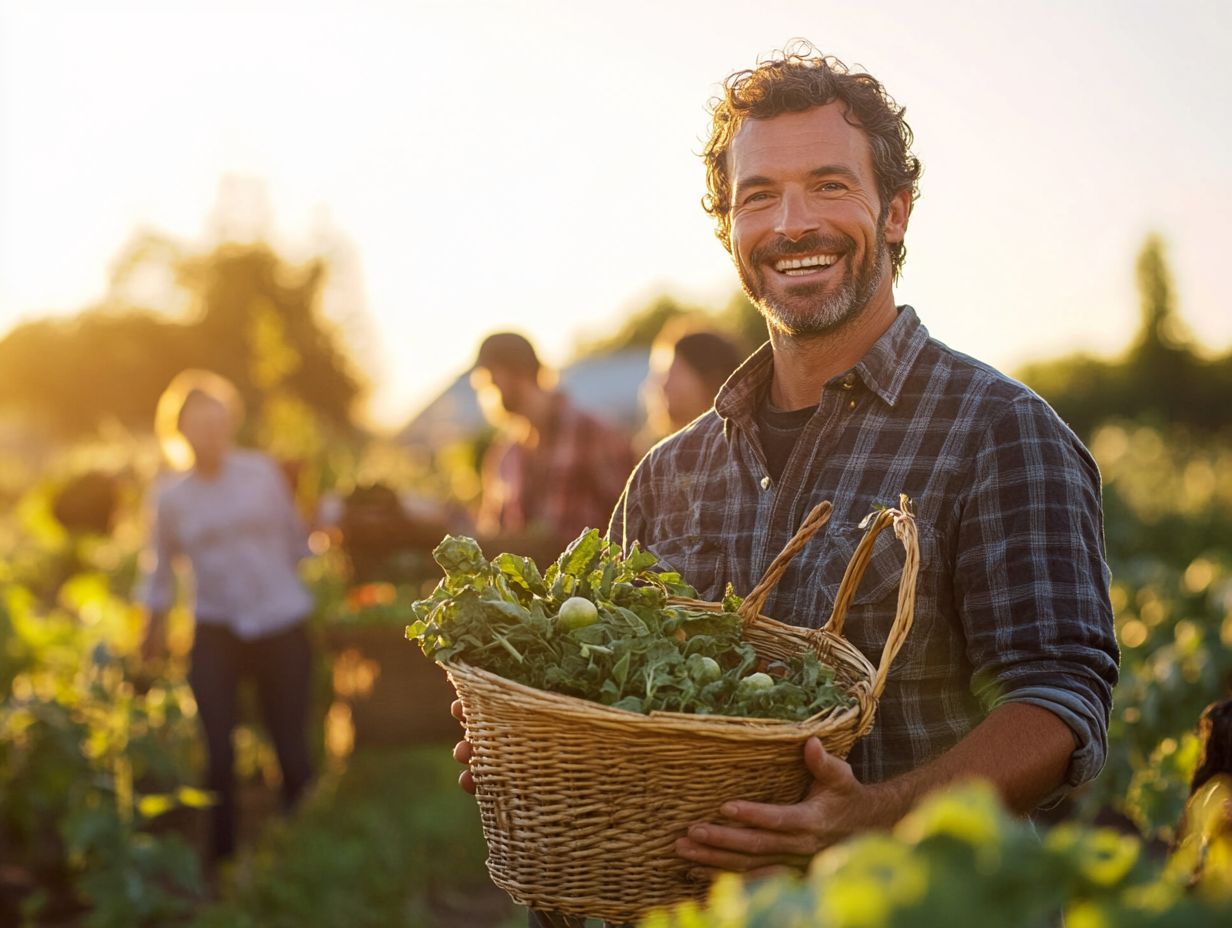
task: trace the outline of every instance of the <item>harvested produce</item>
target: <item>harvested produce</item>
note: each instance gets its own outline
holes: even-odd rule
[[[598,610],[592,601],[579,596],[569,597],[560,608],[557,618],[559,626],[565,630],[571,631],[594,624],[598,619]]]
[[[407,637],[418,642],[427,656],[447,665],[461,663],[480,668],[522,684],[639,713],[664,711],[803,721],[825,710],[854,703],[835,681],[834,671],[810,651],[768,668],[742,636],[743,624],[736,610],[742,600],[729,589],[719,612],[689,604],[698,594],[675,572],[656,570],[657,557],[634,546],[627,556],[593,529],[581,534],[543,574],[531,559],[505,553],[488,561],[474,539],[448,535],[432,553],[446,575],[430,596],[411,605],[416,620],[406,628]]]

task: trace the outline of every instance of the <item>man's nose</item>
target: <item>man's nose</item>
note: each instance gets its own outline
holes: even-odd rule
[[[792,241],[796,241],[819,227],[819,219],[802,193],[785,190],[779,201],[774,232]]]

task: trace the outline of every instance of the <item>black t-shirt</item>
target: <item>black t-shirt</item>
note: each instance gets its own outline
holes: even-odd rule
[[[771,405],[768,396],[762,401],[758,414],[757,420],[760,439],[770,476],[777,481],[782,473],[797,441],[806,424],[816,411],[816,406],[787,411],[778,410]]]

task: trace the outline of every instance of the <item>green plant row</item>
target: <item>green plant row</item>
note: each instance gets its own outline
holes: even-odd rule
[[[476,805],[456,784],[458,766],[438,747],[355,754],[345,772],[327,777],[293,819],[270,826],[254,850],[240,857],[220,902],[199,914],[190,928],[393,928],[410,926],[525,925],[525,921],[505,895],[490,884],[484,863],[486,853]]]
[[[64,593],[67,607],[86,585],[98,614],[91,625],[66,608],[45,609],[22,587],[10,587],[0,599],[0,680],[6,695],[0,706],[0,850],[8,867],[22,872],[35,888],[17,903],[23,921],[79,913],[86,928],[122,928],[165,923],[188,913],[205,892],[199,858],[178,834],[157,832],[154,820],[177,806],[207,806],[211,797],[187,785],[196,730],[186,686],[159,685],[139,693],[112,650],[127,618],[122,604],[112,600],[85,575]]]
[[[1232,695],[1232,442],[1126,422],[1113,422],[1096,431],[1091,445],[1104,477],[1105,529],[1121,658],[1120,683],[1114,691],[1106,763],[1101,775],[1075,798],[1076,811],[1086,819],[1107,808],[1123,813],[1149,838],[1170,842],[1199,753],[1194,730],[1200,713],[1208,704]]]

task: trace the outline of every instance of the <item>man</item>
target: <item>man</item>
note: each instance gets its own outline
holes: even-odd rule
[[[482,495],[476,527],[488,551],[513,550],[550,563],[584,528],[604,526],[634,464],[629,438],[572,405],[564,394],[555,390],[531,343],[518,333],[504,332],[488,336],[481,345],[471,378],[486,410],[504,432],[488,451],[482,466]]]
[[[782,620],[812,627],[824,623],[867,512],[906,493],[916,505],[922,555],[915,623],[893,667],[874,728],[843,762],[810,740],[803,755],[815,782],[798,805],[727,802],[720,811],[729,824],[698,823],[676,847],[702,874],[804,865],[814,853],[851,834],[893,825],[930,789],[973,775],[992,780],[1010,807],[1023,813],[1097,774],[1104,759],[1107,719],[1118,660],[1103,550],[1099,474],[1088,452],[1045,403],[1021,384],[931,338],[911,307],[896,307],[891,288],[905,257],[904,241],[920,171],[903,113],[874,78],[805,49],[733,75],[712,107],[713,132],[704,153],[709,193],[704,201],[748,295],[767,319],[770,340],[728,380],[711,412],[652,450],[636,469],[613,516],[609,535],[626,546],[638,539],[699,588],[702,596],[717,600],[727,583],[748,592],[814,503],[829,498],[836,508],[828,525],[795,560],[763,611]],[[876,662],[894,614],[900,555],[889,535],[881,539],[846,623],[846,635]]]
[[[697,823],[675,848],[704,877],[721,870],[758,874],[784,866],[803,867],[814,853],[855,833],[891,826],[927,791],[973,775],[990,779],[1011,807],[1024,813],[1096,774],[1104,761],[1107,720],[1118,661],[1104,559],[1098,471],[1087,451],[1044,402],[1022,385],[932,339],[911,307],[895,305],[892,286],[905,258],[904,242],[920,171],[903,113],[875,79],[804,48],[730,77],[712,109],[713,132],[704,152],[709,195],[704,200],[748,294],[767,319],[770,338],[725,384],[712,411],[651,450],[635,470],[612,517],[609,534],[626,547],[637,539],[714,600],[728,583],[747,593],[817,501],[833,500],[831,521],[794,560],[763,612],[806,627],[824,623],[868,512],[905,494],[913,499],[922,547],[915,622],[891,670],[873,729],[843,762],[812,739],[802,757],[815,780],[800,804],[724,803],[721,823]],[[896,540],[882,535],[845,622],[845,635],[876,663],[893,619],[901,559]]]

